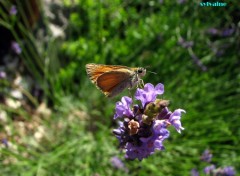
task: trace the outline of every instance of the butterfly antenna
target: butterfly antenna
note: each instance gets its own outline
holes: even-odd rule
[[[155,74],[158,74],[156,72],[148,71],[147,69],[147,72]],[[149,65],[145,67],[146,69],[151,67]]]
[[[148,71],[147,72],[155,74],[158,74],[156,72]]]

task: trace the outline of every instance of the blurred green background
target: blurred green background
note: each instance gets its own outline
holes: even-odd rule
[[[219,166],[233,166],[239,174],[240,168],[240,58],[240,16],[239,1],[226,0],[227,7],[202,7],[198,4],[203,1],[177,0],[154,0],[150,1],[140,0],[54,0],[0,0],[0,102],[0,163],[1,175],[88,175],[92,176],[121,175],[189,175],[192,168],[196,168],[201,171],[207,165],[200,161],[200,155],[207,148],[213,152],[213,163]],[[171,136],[164,144],[167,150],[158,152],[143,161],[124,161],[124,153],[118,149],[118,142],[111,131],[118,126],[113,120],[115,104],[124,95],[128,95],[128,90],[111,99],[106,98],[91,82],[87,77],[84,65],[88,63],[96,63],[116,65],[125,65],[131,67],[145,67],[156,74],[147,73],[143,82],[155,84],[162,82],[165,86],[165,92],[162,98],[171,100],[171,109],[182,108],[187,112],[182,118],[182,124],[185,129],[180,135],[170,128]],[[127,169],[117,169],[112,166],[111,159],[114,155],[122,159]],[[15,41],[22,50],[16,50]]]

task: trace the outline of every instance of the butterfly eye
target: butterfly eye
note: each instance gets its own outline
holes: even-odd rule
[[[141,69],[140,69],[136,72],[141,73],[144,71]]]

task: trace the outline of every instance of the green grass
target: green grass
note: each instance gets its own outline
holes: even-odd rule
[[[29,30],[23,40],[26,44],[21,57],[26,71],[21,73],[23,78],[30,75],[36,84],[40,86],[44,93],[43,100],[50,108],[51,114],[36,113],[37,105],[31,106],[32,112],[22,105],[18,110],[1,103],[1,110],[7,113],[8,120],[0,125],[0,134],[7,134],[9,142],[13,144],[8,148],[2,146],[0,155],[1,161],[0,167],[2,175],[91,175],[189,175],[192,168],[203,169],[206,165],[199,160],[201,153],[208,147],[213,153],[213,162],[218,166],[234,166],[238,174],[240,170],[240,153],[239,144],[240,128],[239,114],[240,97],[239,50],[239,29],[236,22],[237,2],[231,1],[226,8],[218,7],[200,7],[197,1],[180,4],[174,1],[166,1],[162,4],[157,1],[106,1],[102,2],[89,0],[85,1],[76,0],[73,4],[65,0],[61,7],[69,22],[65,32],[66,36],[65,40],[56,39],[48,32],[49,41],[37,37]],[[120,100],[121,95],[127,95],[128,91],[113,99],[108,99],[88,80],[85,70],[85,63],[96,63],[115,64],[146,67],[157,74],[147,73],[144,82],[156,84],[160,82],[165,85],[165,92],[163,98],[171,100],[170,109],[183,108],[188,112],[182,117],[182,124],[185,129],[180,135],[172,129],[170,138],[164,144],[167,150],[158,152],[143,161],[124,161],[124,153],[118,150],[118,141],[111,132],[118,125],[113,120],[115,102]],[[205,32],[210,28],[222,30],[230,26],[235,26],[235,32],[229,37],[217,36],[213,37]],[[129,170],[129,173],[113,168],[110,161],[111,157],[118,155],[124,162]],[[193,41],[195,45],[190,49],[182,48],[178,43],[180,36],[189,41]],[[6,81],[0,80],[3,86],[4,98],[8,97],[9,91],[13,88],[11,80]],[[202,71],[190,56],[192,50],[203,64],[207,67],[207,71]],[[217,57],[211,48],[225,48],[223,56]],[[44,25],[48,26],[52,22],[44,15]],[[43,136],[39,141],[36,136],[39,129]],[[41,43],[41,47],[35,51],[37,43]],[[38,26],[37,31],[43,28]],[[20,26],[20,22],[15,22]],[[26,91],[31,91],[27,87]],[[10,27],[13,32],[14,28]]]

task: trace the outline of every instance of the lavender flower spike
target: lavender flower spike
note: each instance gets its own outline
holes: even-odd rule
[[[164,150],[163,142],[171,135],[167,128],[172,125],[174,126],[179,133],[184,129],[181,125],[180,119],[181,117],[181,113],[186,111],[182,109],[178,109],[173,112],[169,111],[167,107],[170,101],[167,100],[157,99],[157,95],[163,94],[164,90],[164,85],[160,83],[155,86],[149,83],[144,85],[144,89],[137,89],[135,96],[135,100],[140,100],[142,105],[132,105],[132,99],[129,97],[122,97],[121,101],[116,103],[114,119],[120,117],[124,117],[124,121],[119,123],[119,127],[113,130],[113,132],[119,141],[120,143],[120,147],[126,151],[125,158],[132,160],[136,159],[141,160],[153,154],[157,150]]]

